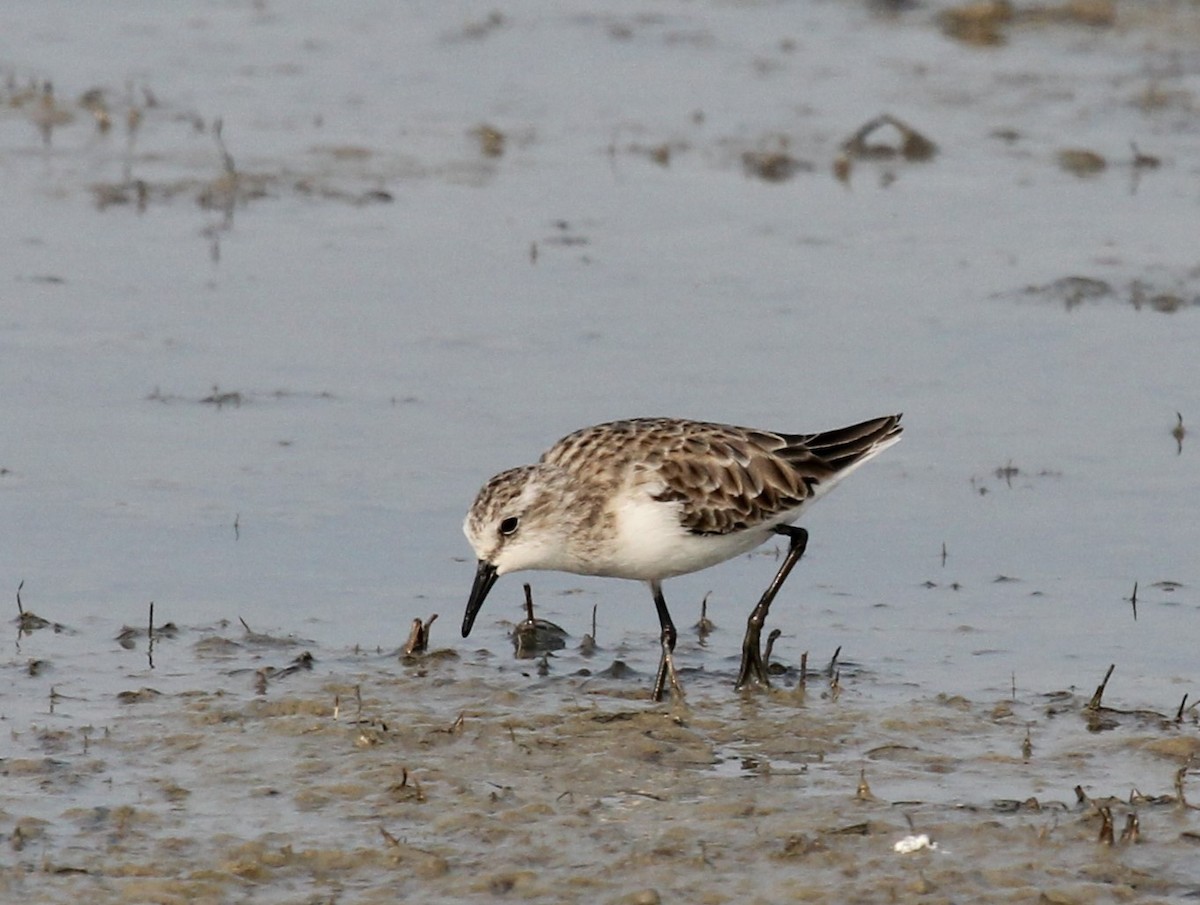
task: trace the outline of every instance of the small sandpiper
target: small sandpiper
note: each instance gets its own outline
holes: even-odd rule
[[[861,465],[901,439],[899,413],[822,433],[792,434],[672,418],[646,418],[617,421],[584,428],[557,441],[536,463],[500,472],[481,488],[463,524],[465,533],[479,560],[461,632],[466,638],[487,595],[499,576],[522,570],[554,570],[580,574],[648,581],[661,625],[661,659],[652,695],[661,701],[667,682],[680,689],[672,656],[677,634],[662,593],[662,580],[703,569],[750,551],[773,536],[786,536],[790,545],[780,567],[748,619],[737,686],[770,685],[761,651],[761,630],[774,597],[805,550],[808,532],[793,524],[807,507]]]

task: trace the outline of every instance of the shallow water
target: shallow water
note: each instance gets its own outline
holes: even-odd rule
[[[1113,27],[1017,19],[994,48],[947,38],[931,5],[889,15],[859,4],[529,4],[522,7],[363,4],[334,16],[322,4],[211,3],[192,8],[27,6],[0,32],[0,189],[4,205],[0,310],[0,586],[61,628],[12,635],[0,698],[5,898],[106,901],[517,898],[615,900],[648,889],[684,901],[971,899],[987,888],[1024,902],[1038,889],[1066,901],[1181,899],[1197,889],[1190,808],[1140,802],[1141,844],[1098,845],[1099,812],[1074,796],[1170,795],[1196,744],[1195,711],[1172,721],[1195,682],[1200,489],[1191,426],[1199,416],[1200,275],[1195,254],[1199,16],[1188,3],[1119,4]],[[479,483],[581,425],[629,415],[667,414],[811,431],[902,409],[906,437],[812,512],[810,548],[772,611],[779,663],[812,671],[801,700],[793,671],[771,695],[733,694],[742,619],[776,566],[772,549],[666,585],[678,625],[693,625],[705,594],[719,631],[679,642],[687,708],[648,704],[658,628],[646,589],[632,583],[532,574],[537,611],[573,636],[545,665],[514,659],[506,635],[523,604],[519,576],[498,583],[468,642],[456,632],[473,569],[458,524]],[[937,144],[932,160],[854,159],[843,181],[834,172],[842,141],[886,111]],[[412,619],[436,613],[432,658],[413,665],[396,659]],[[1121,715],[1092,732],[1084,705],[1112,663],[1104,704],[1165,716]],[[769,182],[743,167],[746,152],[790,154],[795,175]],[[121,647],[122,626],[145,628],[149,603],[179,634]],[[1101,154],[1108,166],[1089,177],[1060,163],[1069,148]],[[900,857],[890,846],[915,829],[939,841],[938,850]],[[596,606],[599,653],[589,660],[576,649]],[[99,88],[110,130],[78,101]],[[839,691],[818,673],[840,647]],[[485,124],[505,136],[499,157],[479,137]],[[307,651],[313,668],[268,675]],[[875,800],[854,797],[863,770]]]

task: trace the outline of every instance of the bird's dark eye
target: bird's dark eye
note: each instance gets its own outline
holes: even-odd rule
[[[510,536],[516,532],[519,524],[519,519],[513,515],[502,520],[499,526],[499,531],[502,536]]]

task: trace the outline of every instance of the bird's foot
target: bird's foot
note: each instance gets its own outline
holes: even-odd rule
[[[679,681],[670,647],[665,642],[662,647],[662,654],[653,692],[653,700],[662,701],[666,687],[669,680],[672,696],[681,702],[684,697],[683,689]]]
[[[735,689],[740,690],[748,686],[770,687],[767,669],[761,651],[761,623],[751,617],[749,621],[743,643],[742,659],[738,678],[735,684]]]

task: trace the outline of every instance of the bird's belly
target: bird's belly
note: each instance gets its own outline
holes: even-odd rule
[[[595,563],[595,574],[641,580],[659,580],[704,569],[748,552],[768,539],[772,533],[769,528],[758,528],[727,535],[700,535],[689,532],[680,525],[676,506],[648,499],[624,506],[618,513],[615,539],[602,560]]]

